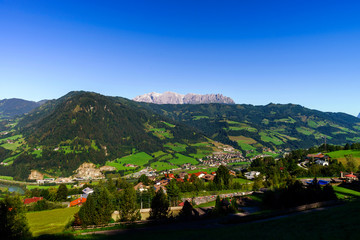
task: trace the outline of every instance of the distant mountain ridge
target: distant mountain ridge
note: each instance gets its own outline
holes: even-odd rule
[[[16,98],[12,98],[10,99],[6,99],[0,100],[0,115],[4,118],[11,118],[25,114],[47,102],[47,100],[43,100],[38,102],[25,100]]]
[[[360,114],[359,112],[358,118],[360,118]]]
[[[168,92],[160,93],[152,92],[146,94],[135,97],[133,100],[138,102],[142,102],[158,104],[205,104],[212,103],[231,104],[235,104],[234,100],[229,97],[224,96],[221,94],[207,94],[203,95],[190,93],[185,95],[173,92]]]
[[[157,113],[175,121],[181,122],[197,129],[211,139],[234,146],[248,152],[255,151],[260,152],[261,148],[282,149],[310,148],[310,147],[324,143],[324,136],[327,140],[327,143],[341,145],[349,142],[358,142],[360,138],[360,119],[349,114],[324,112],[309,109],[299,105],[291,104],[269,104],[265,106],[257,106],[241,104],[232,105],[214,104],[182,105],[169,104],[163,105],[142,103]]]

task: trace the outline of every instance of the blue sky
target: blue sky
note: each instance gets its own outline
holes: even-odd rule
[[[107,95],[131,98],[146,93],[172,91],[182,93],[221,93],[234,99],[236,103],[263,105],[270,103],[293,103],[323,111],[342,112],[357,115],[360,111],[360,1],[275,1],[239,0],[197,1],[191,0],[153,1],[77,1],[57,0],[32,1],[0,0],[0,99],[16,97],[31,100],[36,100],[57,98],[73,90],[87,90]]]

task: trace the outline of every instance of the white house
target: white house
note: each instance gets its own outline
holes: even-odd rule
[[[247,172],[243,175],[248,179],[251,180],[260,175],[260,172],[256,171],[249,171],[251,172]]]
[[[329,162],[328,162],[324,160],[316,160],[315,163],[322,166],[329,166]]]

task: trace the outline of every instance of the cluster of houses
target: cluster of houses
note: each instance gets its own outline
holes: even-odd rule
[[[321,153],[316,153],[318,154],[308,154],[305,159],[309,161],[314,160],[314,163],[322,166],[329,166],[329,161],[330,157]]]
[[[207,156],[206,155],[206,159],[199,159],[200,162],[204,165],[206,165],[212,167],[223,165],[226,165],[230,163],[243,162],[249,161],[247,159],[243,157],[241,152],[228,153],[216,152],[214,154]]]
[[[172,173],[164,173],[165,179],[159,180],[154,184],[154,188],[155,192],[156,192],[162,188],[165,193],[166,191],[166,185],[168,185],[172,179],[174,179],[179,182],[184,182],[185,180],[190,181],[192,175],[193,175],[198,178],[203,179],[206,181],[211,181],[215,178],[216,172],[209,173],[202,171],[190,174],[185,172],[182,172],[176,175]],[[135,190],[143,191],[147,191],[150,187],[141,182],[134,186]],[[230,171],[230,174],[235,175],[235,171]]]
[[[307,169],[307,166],[311,163],[313,163],[322,166],[329,166],[329,162],[330,158],[329,156],[325,155],[323,153],[319,153],[315,154],[310,154],[306,155],[305,159],[297,165],[301,167]]]
[[[156,170],[151,168],[152,167],[147,167],[143,169],[138,172],[137,172],[131,175],[133,176],[131,177],[138,178],[142,175],[145,175],[149,177],[153,177],[159,175],[156,172]]]

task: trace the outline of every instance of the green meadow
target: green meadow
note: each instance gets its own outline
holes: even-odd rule
[[[164,145],[164,146],[169,148],[175,152],[185,152],[186,150],[187,145],[186,144],[174,143],[168,143]]]
[[[156,169],[158,171],[170,170],[171,169],[177,168],[177,166],[172,165],[167,162],[159,161],[157,162],[151,163],[151,168]]]
[[[35,188],[42,189],[57,188],[61,185],[46,186],[42,185],[26,185],[26,187],[28,190],[37,189]],[[65,186],[69,189],[73,186],[68,184]]]
[[[30,230],[34,236],[38,236],[44,234],[50,234],[59,233],[63,231],[65,227],[73,217],[75,213],[79,211],[80,208],[76,207],[66,208],[50,210],[35,212],[31,212],[25,213],[29,224]]]
[[[346,188],[338,186],[333,186],[333,188],[336,194],[339,199],[349,198],[353,198],[354,197],[359,198],[360,196],[360,192],[356,191]]]
[[[126,156],[116,160],[117,163],[124,164],[132,164],[140,166],[144,166],[143,165],[148,163],[149,161],[149,160],[153,159],[153,157],[144,152],[140,152],[130,155]]]
[[[168,161],[171,163],[175,165],[181,165],[186,163],[190,163],[194,165],[198,164],[198,161],[193,158],[186,156],[185,156],[181,154],[177,153],[175,154],[176,158],[174,158]]]
[[[343,163],[344,164],[346,164],[346,156],[352,156],[355,161],[357,166],[359,166],[360,164],[360,151],[356,150],[338,150],[340,151],[336,151],[327,153],[327,155],[334,159],[336,159]]]
[[[13,177],[7,176],[0,176],[0,179],[7,180],[13,180]]]

